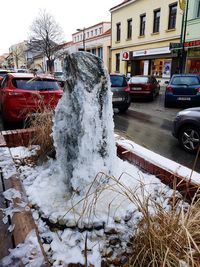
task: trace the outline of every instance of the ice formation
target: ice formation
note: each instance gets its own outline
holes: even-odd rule
[[[55,113],[55,118],[53,132],[54,143],[56,148],[57,159],[60,163],[61,170],[66,182],[69,193],[74,190],[80,193],[84,193],[84,188],[91,183],[99,172],[104,172],[109,175],[113,174],[114,170],[116,155],[116,149],[114,135],[113,110],[112,107],[112,93],[110,89],[110,82],[108,74],[101,59],[87,52],[78,52],[67,55],[65,60],[66,64],[65,70],[67,78],[62,99],[58,103]]]

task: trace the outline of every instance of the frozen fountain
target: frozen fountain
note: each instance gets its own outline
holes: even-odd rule
[[[110,82],[107,71],[104,66],[101,59],[87,52],[78,52],[67,55],[65,60],[66,64],[65,70],[67,75],[67,78],[64,90],[64,94],[56,109],[53,133],[54,142],[56,149],[57,159],[60,165],[61,171],[65,179],[69,193],[75,191],[80,194],[84,194],[84,188],[91,183],[99,172],[104,172],[109,175],[114,174],[114,169],[116,157],[116,149],[114,137],[113,108],[112,110],[112,93],[110,89]],[[106,181],[104,179],[100,183]]]

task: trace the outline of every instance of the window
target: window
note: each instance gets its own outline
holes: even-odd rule
[[[156,9],[158,10],[154,10],[154,14],[153,29],[153,33],[155,33],[159,32],[160,22],[160,9]]]
[[[117,23],[116,26],[116,41],[120,41],[121,35],[121,23]]]
[[[93,35],[93,29],[91,32],[91,38]]]
[[[146,14],[142,14],[144,15],[140,15],[140,36],[146,35],[145,34],[145,30],[146,18]]]
[[[102,27],[100,27],[99,30],[99,34],[102,34]]]
[[[87,32],[87,38],[89,38],[89,32]]]
[[[96,55],[96,48],[92,48],[92,52],[91,50],[92,54]]]
[[[117,53],[116,56],[116,69],[115,67],[117,73],[118,71],[119,73],[120,67],[120,53]]]
[[[98,49],[98,57],[102,59],[103,59],[103,48],[101,47],[99,48]]]
[[[128,19],[130,20],[127,20],[127,39],[131,39],[132,37],[132,19]]]
[[[197,17],[200,17],[200,0],[198,0],[197,7]]]
[[[176,25],[176,21],[177,9],[177,3],[170,5],[169,8],[169,16],[168,29],[174,29]]]
[[[97,29],[95,29],[95,35],[97,35]]]

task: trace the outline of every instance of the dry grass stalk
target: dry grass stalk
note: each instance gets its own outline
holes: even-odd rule
[[[167,198],[170,208],[166,209],[161,206],[158,201],[146,196],[145,188],[141,181],[138,180],[138,186],[134,191],[122,183],[121,179],[124,173],[118,178],[104,174],[106,173],[99,173],[89,187],[85,195],[79,203],[83,201],[83,208],[79,219],[84,221],[84,217],[92,223],[92,221],[95,217],[95,210],[97,202],[101,195],[105,190],[114,191],[124,196],[133,203],[136,208],[143,214],[142,218],[136,228],[134,225],[132,231],[130,228],[130,240],[123,240],[129,243],[129,248],[133,252],[129,256],[129,266],[164,266],[174,267],[181,266],[199,266],[200,260],[200,200],[191,202],[191,205],[182,205],[182,200],[177,197],[176,189],[175,187],[171,197]],[[106,178],[111,180],[115,183],[100,185],[95,191],[94,188],[97,178],[102,179],[102,175]],[[109,214],[109,209],[112,205],[112,200],[108,208],[108,212]],[[140,190],[140,194],[138,195],[138,190]]]
[[[32,138],[29,143],[30,145],[34,145],[35,144],[40,146],[40,150],[38,151],[38,155],[40,159],[44,160],[50,156],[54,156],[55,154],[55,149],[53,143],[52,132],[53,120],[52,122],[53,116],[53,110],[47,107],[43,107],[41,111],[36,112],[37,115],[33,116],[29,116],[27,122],[29,127],[32,127],[36,129],[34,136]]]

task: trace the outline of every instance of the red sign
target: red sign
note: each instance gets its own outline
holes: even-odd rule
[[[194,40],[196,41],[192,41],[186,42],[184,43],[184,47],[191,47],[196,46],[200,46],[200,40]]]
[[[129,52],[126,51],[122,53],[122,60],[129,60]]]

